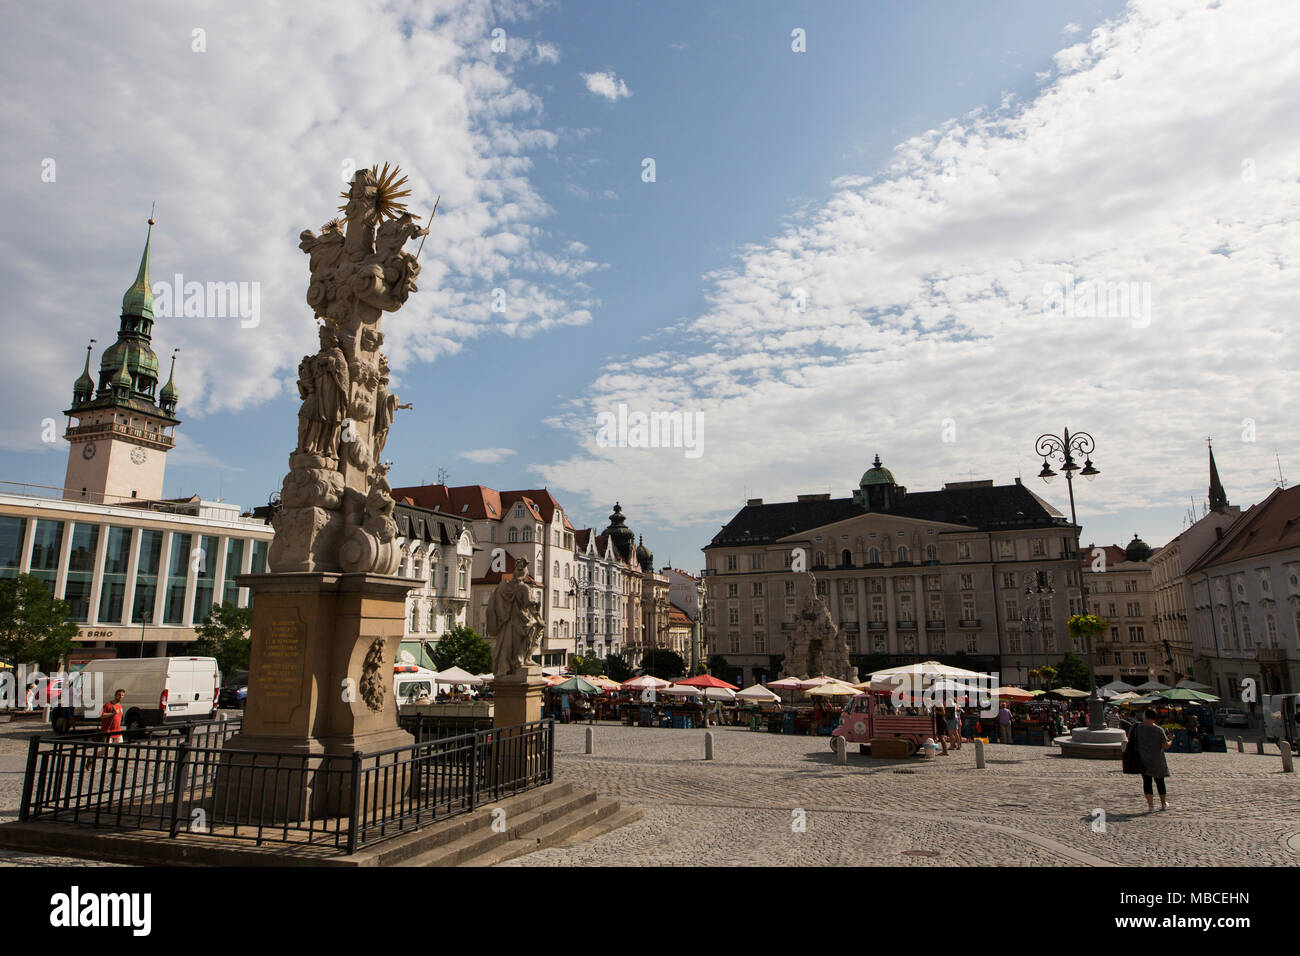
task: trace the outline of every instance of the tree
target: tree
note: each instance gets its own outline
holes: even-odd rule
[[[1049,665],[1044,665],[1029,672],[1030,677],[1035,678],[1044,682],[1047,690],[1051,690],[1054,682],[1058,675],[1057,670]]]
[[[251,609],[239,607],[229,602],[211,606],[207,620],[194,628],[198,636],[195,649],[198,655],[215,657],[221,674],[226,675],[249,668],[251,648],[249,633],[251,626]]]
[[[729,664],[723,655],[715,655],[709,656],[708,665],[708,672],[713,676],[728,683],[738,685],[741,671]]]
[[[598,676],[604,673],[606,663],[594,653],[589,653],[585,655],[577,655],[570,659],[569,664],[571,671],[575,674],[587,676]]]
[[[442,671],[456,666],[472,674],[491,672],[493,665],[491,647],[473,628],[463,625],[457,625],[446,632],[434,646],[431,656],[435,670]]]
[[[647,652],[642,659],[641,665],[643,672],[662,679],[672,679],[685,675],[686,665],[681,655],[671,650],[663,648],[655,648]]]
[[[612,679],[621,683],[632,677],[632,670],[625,660],[620,656],[613,654],[609,654],[605,659],[606,674]]]
[[[54,670],[73,647],[78,631],[77,624],[68,620],[70,609],[68,602],[54,599],[43,580],[31,574],[22,574],[0,580],[0,656],[17,665],[35,663],[47,670]]]
[[[1072,652],[1067,651],[1057,671],[1060,685],[1071,687],[1080,690],[1091,690],[1088,668],[1084,660]]]

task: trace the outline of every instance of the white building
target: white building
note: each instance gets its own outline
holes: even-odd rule
[[[575,620],[578,653],[593,654],[603,658],[610,654],[621,655],[624,649],[623,638],[623,594],[625,567],[608,536],[595,534],[592,528],[575,531],[577,578],[577,614]]]

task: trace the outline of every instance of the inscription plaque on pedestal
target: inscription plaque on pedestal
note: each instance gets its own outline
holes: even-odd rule
[[[293,711],[303,704],[303,686],[306,640],[306,623],[295,618],[276,618],[270,622],[261,649],[253,682],[259,689],[259,693],[265,706],[264,719],[269,723],[286,723],[292,720]]]

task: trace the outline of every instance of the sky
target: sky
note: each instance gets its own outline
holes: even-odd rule
[[[411,211],[425,218],[438,200],[417,294],[382,324],[403,410],[386,445],[394,487],[437,480],[507,489],[549,486],[576,525],[602,528],[616,499],[661,564],[702,568],[700,549],[750,496],[775,501],[817,491],[846,497],[876,454],[914,492],[968,479],[1024,480],[1067,514],[1065,488],[1039,483],[1035,439],[1067,428],[1092,435],[1099,478],[1076,489],[1084,543],[1168,542],[1206,496],[1208,436],[1231,502],[1252,504],[1300,468],[1291,377],[1298,360],[1294,321],[1300,246],[1300,14],[1289,0],[859,3],[702,2],[278,2],[2,4],[0,146],[7,214],[0,229],[10,373],[0,378],[0,481],[61,486],[65,467],[64,416],[90,337],[98,354],[115,337],[122,294],[133,280],[153,204],[152,281],[241,282],[250,294],[244,314],[159,316],[152,343],[164,366],[176,348],[180,419],[164,492],[261,505],[279,488],[296,435],[296,364],[316,343],[298,234],[332,219],[344,181],[356,167],[396,162],[409,177]],[[625,415],[671,413],[693,426],[651,448],[618,444],[620,406]]]

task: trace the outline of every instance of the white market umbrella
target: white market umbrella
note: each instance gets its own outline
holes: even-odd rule
[[[1168,686],[1154,680],[1150,680],[1137,686],[1136,690],[1146,692],[1156,692],[1170,689]]]
[[[436,681],[442,684],[477,686],[484,684],[483,680],[459,667],[452,667],[438,673]]]
[[[805,682],[795,677],[787,677],[779,680],[770,682],[766,687],[786,690],[797,690],[802,688]]]
[[[901,667],[883,669],[869,674],[868,678],[873,681],[879,678],[890,677],[905,678],[918,676],[929,679],[985,677],[985,675],[972,671],[947,665],[931,660]]]
[[[1123,681],[1116,680],[1104,685],[1097,690],[1102,698],[1112,698],[1121,694],[1134,692],[1138,689],[1134,686]]]
[[[701,689],[693,686],[672,684],[658,689],[659,693],[670,696],[691,697],[698,698],[704,696]]]
[[[620,685],[621,689],[627,690],[660,689],[670,686],[671,682],[649,675],[643,675],[626,681]]]
[[[768,702],[780,702],[780,696],[761,684],[755,684],[736,693],[735,698],[745,701]]]
[[[734,701],[738,696],[736,692],[728,688],[714,687],[704,688],[704,695],[706,699],[730,702]]]

